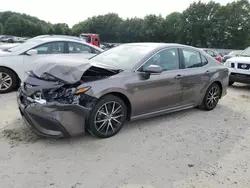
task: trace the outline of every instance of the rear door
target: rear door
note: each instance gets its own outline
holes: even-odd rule
[[[207,71],[206,65],[208,64],[208,60],[198,51],[188,48],[182,48],[180,49],[181,59],[181,68],[180,75],[181,73],[180,82],[183,92],[182,99],[182,103],[187,104],[195,104],[197,101],[197,99],[200,99],[200,94],[202,90],[206,85],[209,81],[211,74],[211,72]]]

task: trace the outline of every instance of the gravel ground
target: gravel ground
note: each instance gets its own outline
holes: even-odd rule
[[[249,167],[250,149],[250,86],[238,84],[229,88],[228,93],[219,103],[216,109],[209,112],[205,112],[198,109],[193,109],[127,124],[118,135],[108,139],[99,140],[89,135],[70,139],[42,139],[31,133],[21,119],[16,106],[15,93],[0,95],[0,103],[2,107],[0,111],[0,187],[7,188],[133,188],[211,188],[250,187],[250,172]]]

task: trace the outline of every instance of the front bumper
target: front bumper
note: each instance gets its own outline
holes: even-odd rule
[[[87,119],[89,115],[90,109],[74,104],[62,104],[55,102],[40,104],[35,102],[30,98],[25,95],[21,87],[17,93],[17,101],[20,112],[23,118],[34,133],[41,136],[48,137],[53,137],[57,138],[66,137],[70,137],[85,133],[85,126]]]
[[[234,82],[238,82],[243,83],[250,84],[250,75],[246,74],[237,73],[231,72],[230,74],[229,81]]]

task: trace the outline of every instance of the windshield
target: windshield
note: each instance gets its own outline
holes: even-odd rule
[[[21,44],[16,46],[9,49],[8,50],[8,51],[13,52],[17,52],[21,50],[25,50],[33,47],[37,44],[38,45],[39,44],[38,41],[32,40],[31,41],[27,41]]]
[[[104,64],[121,69],[126,70],[130,70],[151,51],[155,48],[154,47],[138,45],[120,45],[122,46],[115,47],[100,54],[91,58],[92,60],[97,61]]]
[[[243,51],[240,55],[241,56],[243,56],[250,57],[250,47],[249,47]]]

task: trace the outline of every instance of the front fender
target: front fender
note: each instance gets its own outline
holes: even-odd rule
[[[129,99],[130,99],[131,95],[130,93],[129,93],[125,90],[121,88],[115,87],[111,87],[113,88],[109,88],[100,92],[95,95],[96,98],[100,98],[105,95],[111,93],[120,93],[124,95]]]

